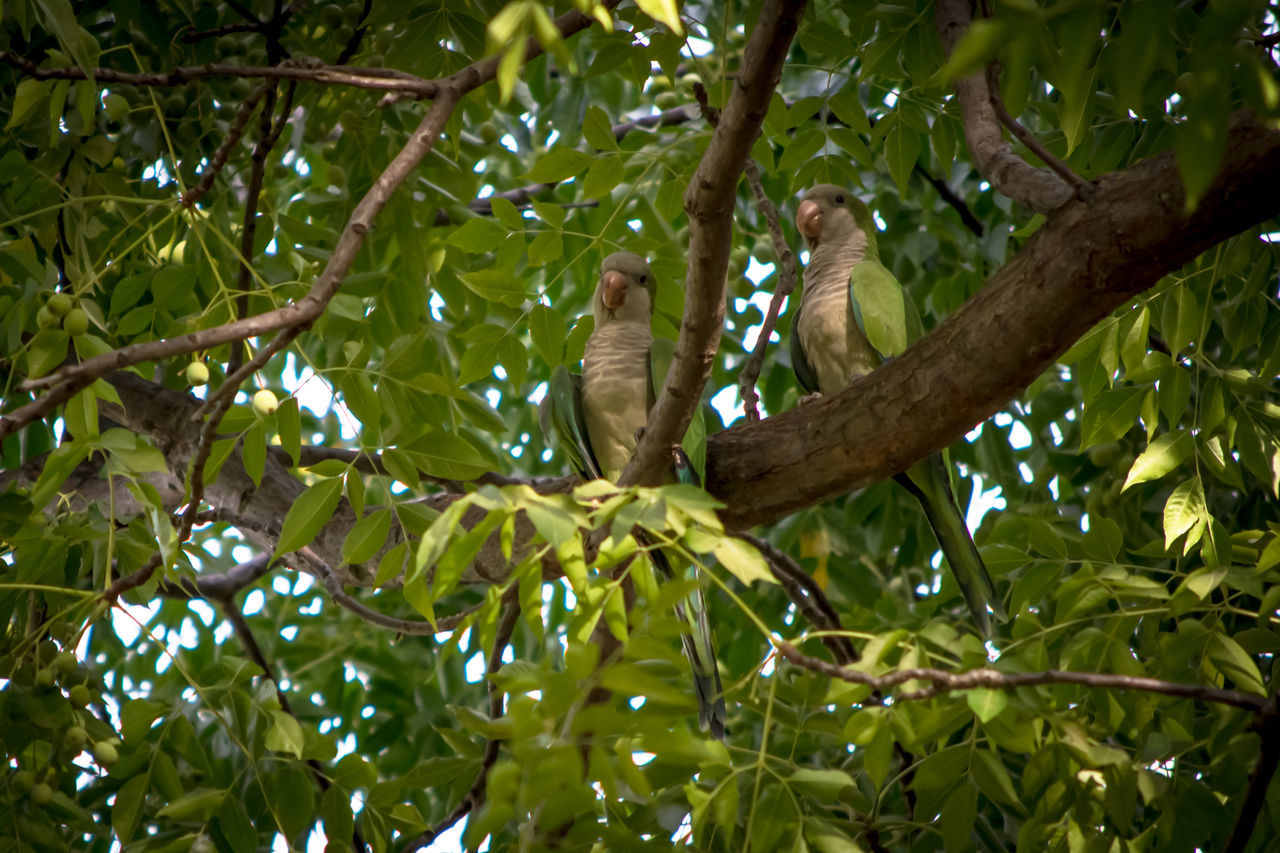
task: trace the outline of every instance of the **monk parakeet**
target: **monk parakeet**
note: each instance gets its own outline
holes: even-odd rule
[[[582,375],[574,374],[562,366],[555,368],[540,415],[545,435],[553,433],[575,470],[583,479],[618,479],[637,444],[637,432],[645,426],[674,354],[674,341],[652,338],[651,323],[656,285],[646,260],[631,252],[617,252],[605,258],[593,300],[594,328],[585,346]],[[683,646],[693,671],[701,728],[723,739],[727,714],[702,590],[698,586],[675,610],[684,627]],[[673,463],[671,481],[698,484],[705,464],[705,425],[697,412]],[[653,548],[648,555],[667,579],[677,577],[672,565],[674,556]]]
[[[826,184],[811,188],[798,207],[796,223],[810,250],[801,302],[793,321],[790,342],[793,370],[805,390],[830,395],[841,391],[855,378],[871,372],[885,358],[898,355],[921,333],[920,321],[897,280],[879,260],[875,226],[869,208],[845,188]],[[993,584],[956,503],[942,456],[938,454],[918,462],[894,478],[919,500],[960,587],[974,619],[984,635],[990,632],[988,608],[1001,620],[1007,618]]]

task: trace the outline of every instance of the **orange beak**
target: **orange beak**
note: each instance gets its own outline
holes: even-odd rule
[[[627,282],[625,276],[617,270],[611,270],[603,274],[602,281],[603,285],[602,300],[606,308],[614,312],[623,305],[626,299]]]
[[[822,212],[818,204],[812,200],[806,200],[801,202],[798,209],[796,219],[797,228],[809,241],[814,242],[819,238],[822,228]]]

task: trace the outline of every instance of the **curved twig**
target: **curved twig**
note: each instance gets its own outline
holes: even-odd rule
[[[908,681],[928,681],[931,687],[894,694],[895,702],[925,699],[949,692],[983,687],[1002,690],[1054,684],[1073,684],[1094,688],[1131,690],[1161,694],[1223,704],[1252,711],[1260,711],[1268,700],[1245,693],[1195,684],[1164,681],[1152,678],[1098,673],[1055,670],[1020,673],[1004,673],[987,667],[958,673],[932,668],[913,668],[900,670],[878,677],[841,667],[802,653],[789,643],[779,641],[777,648],[783,657],[804,668],[852,683],[870,686],[876,690],[887,691]]]

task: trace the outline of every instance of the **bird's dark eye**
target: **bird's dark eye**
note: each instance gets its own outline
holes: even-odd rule
[[[643,285],[647,280],[647,275],[641,274],[638,278],[638,282]]]
[[[838,194],[835,198],[835,202],[838,204],[844,204],[844,197],[842,194]]]

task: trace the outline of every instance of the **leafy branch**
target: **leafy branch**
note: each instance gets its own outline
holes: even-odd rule
[[[1163,681],[1153,678],[1097,673],[1054,670],[1020,673],[1005,673],[987,667],[958,673],[927,667],[901,669],[883,676],[874,676],[839,666],[805,654],[786,642],[778,642],[777,649],[784,658],[806,669],[851,683],[868,686],[877,691],[888,691],[909,681],[928,681],[932,686],[893,694],[896,701],[920,700],[955,691],[982,688],[1002,690],[1057,684],[1072,684],[1095,688],[1141,691],[1223,704],[1257,712],[1263,708],[1267,700],[1245,693],[1202,685]]]

